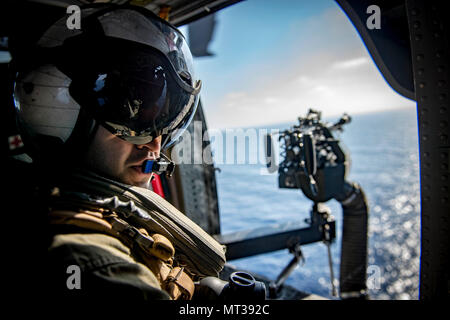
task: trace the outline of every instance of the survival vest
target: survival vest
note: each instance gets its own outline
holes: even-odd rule
[[[162,287],[174,299],[190,299],[194,291],[194,281],[207,276],[217,277],[225,263],[225,248],[187,217],[168,202],[150,190],[125,184],[108,179],[91,172],[78,170],[72,173],[69,177],[55,185],[51,190],[50,201],[49,220],[50,224],[68,224],[108,234],[120,239],[123,243],[138,249],[140,258],[156,276]]]

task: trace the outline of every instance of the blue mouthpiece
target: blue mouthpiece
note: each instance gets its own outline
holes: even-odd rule
[[[152,172],[153,167],[154,163],[154,161],[152,160],[146,160],[143,165],[142,168],[142,172],[144,173],[148,173]]]

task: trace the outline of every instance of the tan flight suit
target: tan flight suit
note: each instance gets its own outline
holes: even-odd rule
[[[164,299],[190,299],[193,293],[194,285],[190,277],[181,268],[172,266],[172,257],[174,252],[173,248],[166,238],[159,235],[152,235],[153,239],[163,238],[164,245],[172,247],[173,253],[162,252],[162,256],[156,252],[146,252],[135,242],[113,230],[111,220],[104,220],[101,213],[97,212],[83,213],[66,211],[62,214],[52,212],[49,216],[50,227],[53,235],[48,250],[48,272],[50,293],[59,297],[64,296],[114,298],[121,298],[130,299],[134,301]],[[139,230],[140,235],[149,236],[145,230]],[[73,266],[77,268],[79,278],[74,278],[76,275]],[[133,227],[134,232],[138,231]]]

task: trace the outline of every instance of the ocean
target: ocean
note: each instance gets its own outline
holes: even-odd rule
[[[368,282],[370,298],[378,300],[405,299],[418,299],[420,260],[420,189],[417,121],[415,109],[397,109],[397,110],[366,114],[352,115],[352,121],[344,127],[344,132],[337,136],[351,156],[351,168],[346,180],[359,183],[366,195],[369,206],[369,223]],[[309,216],[312,202],[304,196],[300,190],[278,188],[278,174],[263,174],[265,167],[262,163],[247,163],[215,164],[221,170],[216,173],[222,234],[242,230],[246,230],[289,221],[302,221]],[[326,246],[320,242],[301,247],[306,261],[297,267],[285,283],[303,291],[320,295],[332,299],[329,266]],[[233,266],[275,279],[293,257],[287,250],[280,251],[229,261]],[[339,268],[342,233],[342,212],[340,204],[333,199],[325,203],[330,209],[336,221],[336,238],[331,247],[335,278],[339,280]],[[294,118],[292,122],[277,126],[283,131],[296,123]],[[336,121],[337,117],[324,120],[331,122]]]

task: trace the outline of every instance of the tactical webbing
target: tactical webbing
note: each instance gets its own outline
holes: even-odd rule
[[[86,229],[108,234],[119,239],[131,249],[138,249],[144,263],[155,275],[159,281],[162,289],[169,293],[172,299],[176,300],[181,299],[185,300],[191,299],[194,292],[194,284],[191,278],[184,271],[185,268],[173,265],[173,258],[175,253],[175,249],[169,240],[162,235],[158,234],[149,235],[145,229],[139,229],[131,225],[118,217],[116,213],[99,209],[99,211],[83,210],[77,211],[65,210],[51,210],[49,213],[49,222],[53,225],[72,225]]]
[[[120,183],[97,175],[91,172],[83,171],[76,171],[57,185],[58,191],[51,198],[51,202],[57,204],[57,208],[74,208],[69,205],[83,205],[83,208],[92,209],[100,208],[112,210],[117,213],[119,217],[125,220],[132,225],[146,230],[151,234],[155,233],[163,235],[172,243],[176,250],[175,257],[178,264],[183,265],[188,272],[198,278],[209,276],[218,276],[225,263],[225,248],[186,216],[165,200],[150,190]]]

